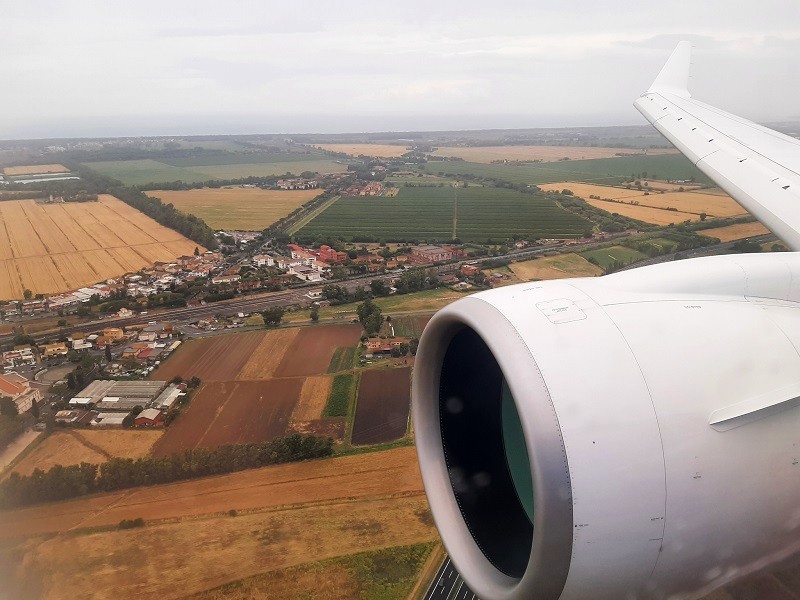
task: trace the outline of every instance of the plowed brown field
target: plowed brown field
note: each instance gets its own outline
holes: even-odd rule
[[[341,346],[353,346],[358,343],[362,330],[360,325],[348,324],[305,328],[301,330],[290,346],[275,373],[275,377],[286,377],[307,376],[325,373],[329,365],[335,349]]]
[[[0,300],[21,299],[25,289],[44,294],[65,292],[151,266],[153,262],[173,260],[181,255],[192,253],[197,245],[177,232],[162,226],[145,215],[111,196],[101,195],[97,202],[40,205],[32,199],[0,202]]]
[[[352,437],[353,444],[364,445],[393,441],[404,436],[407,428],[410,404],[410,368],[399,368],[395,369],[373,369],[364,371],[361,376]]]
[[[184,343],[177,352],[160,366],[150,377],[155,380],[169,380],[177,376],[187,379],[197,375],[203,382],[228,381],[235,380],[261,343],[273,332],[259,331],[243,333],[231,334],[204,338]]]
[[[153,450],[154,455],[163,456],[197,447],[213,447],[228,443],[260,442],[295,431],[342,438],[344,433],[344,421],[340,419],[322,419],[321,412],[327,399],[330,382],[325,374],[335,349],[340,346],[353,346],[358,343],[361,331],[359,325],[334,325],[257,331],[204,338],[187,342],[151,376],[155,379],[169,380],[177,375],[187,379],[196,375],[204,382],[188,407],[169,428]]]
[[[153,456],[167,456],[190,448],[203,447],[215,447],[230,443],[254,443],[280,436],[287,433],[291,414],[300,392],[304,380],[297,378],[259,381],[237,381],[205,383],[192,400],[189,406],[153,448]]]

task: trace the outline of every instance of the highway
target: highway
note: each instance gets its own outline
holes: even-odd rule
[[[479,600],[479,598],[470,590],[454,567],[449,557],[447,557],[437,572],[425,596],[425,600]]]

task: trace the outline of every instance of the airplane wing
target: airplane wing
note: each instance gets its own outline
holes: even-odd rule
[[[688,41],[680,42],[647,92],[637,99],[634,105],[656,128],[703,172],[786,243],[793,250],[800,250],[800,141],[693,99],[687,89],[692,45]]]

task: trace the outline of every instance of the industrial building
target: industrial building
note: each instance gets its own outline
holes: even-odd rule
[[[68,402],[72,406],[81,406],[85,407],[94,406],[100,410],[113,412],[117,411],[128,412],[137,406],[146,407],[152,403],[161,393],[168,383],[164,381],[130,381],[96,380],[90,384]]]

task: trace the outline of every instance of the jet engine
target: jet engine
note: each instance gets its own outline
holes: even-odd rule
[[[451,559],[472,590],[484,600],[604,600],[647,598],[695,598],[729,581],[800,552],[800,257],[792,252],[700,258],[645,267],[604,277],[528,283],[491,290],[461,299],[437,313],[424,331],[417,355],[413,388],[413,417],[421,471],[433,517]]]

